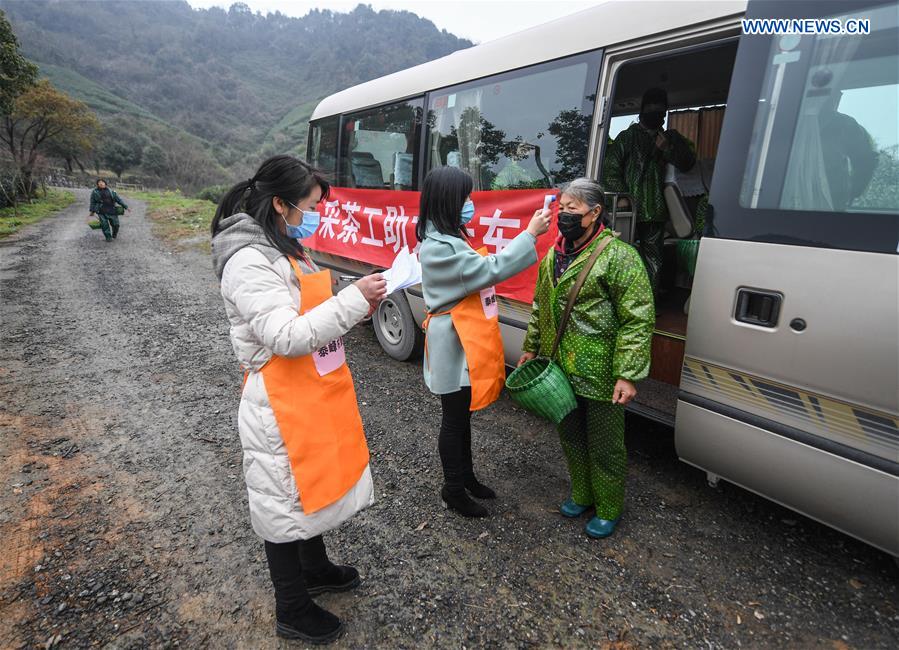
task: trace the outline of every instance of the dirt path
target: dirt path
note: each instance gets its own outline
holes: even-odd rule
[[[207,255],[170,252],[153,238],[141,204],[135,201],[118,240],[109,244],[85,226],[87,193],[80,193],[80,203],[0,244],[0,561],[0,648],[111,645],[115,647],[274,647],[272,598],[261,543],[249,527],[235,421],[239,383],[218,288]],[[617,535],[602,543],[585,538],[580,523],[563,520],[554,510],[566,491],[566,473],[552,428],[502,402],[475,418],[476,455],[483,479],[502,494],[489,521],[465,521],[438,508],[439,474],[435,443],[439,404],[425,392],[417,365],[393,362],[380,352],[370,327],[360,327],[347,338],[372,453],[378,504],[326,538],[334,559],[356,564],[366,580],[356,591],[319,600],[349,622],[339,647],[598,647],[664,647],[809,646],[875,648],[899,647],[899,572],[885,555],[730,485],[711,491],[700,473],[676,461],[670,433],[634,418],[629,425],[630,466],[626,517]]]

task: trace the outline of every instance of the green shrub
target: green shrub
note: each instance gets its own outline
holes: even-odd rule
[[[212,185],[204,188],[197,193],[197,198],[209,201],[218,205],[224,195],[230,188],[224,185]]]

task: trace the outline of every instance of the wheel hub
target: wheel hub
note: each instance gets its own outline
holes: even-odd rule
[[[400,314],[398,305],[392,300],[388,298],[381,303],[378,314],[379,325],[383,336],[391,345],[398,345],[401,341],[403,336],[402,319]]]

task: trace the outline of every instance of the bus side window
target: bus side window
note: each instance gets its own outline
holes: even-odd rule
[[[551,187],[585,174],[599,63],[602,54],[596,52],[476,81],[431,93],[428,108],[429,141],[428,156],[430,168],[444,165],[463,168],[472,175],[475,190],[503,190]]]
[[[344,116],[343,137],[341,141],[339,185],[346,187],[377,189],[408,190],[417,189],[417,154],[422,99],[413,99]]]
[[[762,97],[756,116],[748,167],[739,201],[743,207],[794,211],[895,213],[899,208],[899,192],[896,181],[899,164],[899,105],[899,53],[897,49],[897,13],[894,6],[873,8],[867,15],[874,30],[868,35],[811,35],[776,38],[768,57]]]
[[[316,121],[311,125],[310,144],[308,154],[308,159],[310,164],[325,174],[328,179],[333,182],[336,178],[337,144],[339,125],[339,118],[335,116]]]

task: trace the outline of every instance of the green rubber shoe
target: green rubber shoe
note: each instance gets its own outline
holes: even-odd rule
[[[620,517],[614,520],[606,520],[595,516],[586,525],[585,530],[588,536],[595,538],[604,538],[609,536],[614,532]]]
[[[569,497],[560,507],[560,511],[565,517],[574,518],[580,517],[583,514],[590,509],[590,506],[583,506],[576,503]]]

